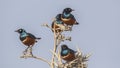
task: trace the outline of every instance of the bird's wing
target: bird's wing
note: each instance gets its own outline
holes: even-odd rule
[[[54,28],[54,22],[52,22],[51,27]]]
[[[77,22],[74,16],[74,15],[71,14],[70,19],[71,17],[74,21],[75,19],[75,24],[78,25],[80,23],[78,22]]]
[[[75,20],[76,21],[75,17],[73,17],[75,16],[71,14],[70,17],[71,18]]]
[[[36,38],[33,34],[29,33],[27,33],[28,35],[29,36],[34,39],[36,39]]]
[[[61,15],[63,14],[56,14],[58,15],[54,18],[58,19],[61,19]]]
[[[71,53],[75,53],[77,52],[71,49],[69,49]]]
[[[22,42],[25,38],[26,40],[26,37],[19,37]]]

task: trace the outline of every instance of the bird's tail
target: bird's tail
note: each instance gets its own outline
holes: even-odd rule
[[[36,41],[41,39],[42,38],[35,38],[38,39],[34,42],[38,42]]]
[[[77,23],[76,21],[75,25],[79,25],[78,21]]]
[[[37,38],[35,39],[40,40],[42,38]]]

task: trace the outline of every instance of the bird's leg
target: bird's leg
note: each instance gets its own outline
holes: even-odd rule
[[[65,40],[67,40],[71,41],[71,37],[66,37]]]
[[[26,54],[27,57],[32,57],[33,56],[32,51],[32,45],[28,46]]]
[[[71,32],[72,30],[73,25],[69,26],[68,27]]]
[[[29,49],[30,47],[30,55],[33,56],[32,50],[32,46],[34,45],[30,45]]]
[[[23,50],[23,55],[26,55],[27,53],[27,49],[28,51],[29,45],[25,50],[24,52]]]
[[[27,53],[29,46],[24,50],[26,51],[23,51],[23,56],[22,54],[21,58],[27,58]]]
[[[32,57],[33,57],[32,50],[32,45],[29,45],[25,50],[23,53],[23,56],[21,56],[25,58]]]

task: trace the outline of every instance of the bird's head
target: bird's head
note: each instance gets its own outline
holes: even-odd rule
[[[63,13],[69,14],[70,13],[75,10],[71,9],[72,8],[65,8],[63,11]]]
[[[19,32],[17,33],[21,34],[25,32],[26,34],[26,31],[25,30],[21,28],[21,29],[16,30],[15,32]]]
[[[56,17],[57,20],[61,20],[61,14],[58,14]]]
[[[64,50],[69,49],[67,45],[65,45],[65,44],[61,46],[61,49]]]

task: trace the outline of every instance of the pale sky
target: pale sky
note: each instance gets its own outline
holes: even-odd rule
[[[33,53],[34,55],[43,57],[49,60],[51,59],[51,54],[49,50],[53,48],[53,34],[50,29],[40,26],[44,23],[48,23],[50,25],[52,21],[53,18],[59,13],[61,13],[64,8],[69,7],[70,7],[76,11],[72,12],[72,14],[76,16],[75,17],[80,24],[81,25],[75,26],[73,27],[73,31],[71,32],[66,32],[65,36],[71,36],[72,38],[72,42],[66,41],[60,44],[66,44],[72,49],[76,50],[76,46],[80,47],[80,48],[84,54],[90,53],[91,51],[92,55],[89,59],[88,64],[88,68],[120,68],[120,53],[119,55],[120,49],[120,0],[0,0],[0,30],[1,35],[0,33],[1,40],[0,38],[1,43],[0,52],[0,68],[50,68],[47,64],[42,61],[30,58],[31,59],[23,59],[19,58],[26,47],[23,45],[19,39],[19,35],[13,31],[20,28],[24,28],[26,31],[31,33],[38,37],[39,37],[43,38],[33,47]]]

